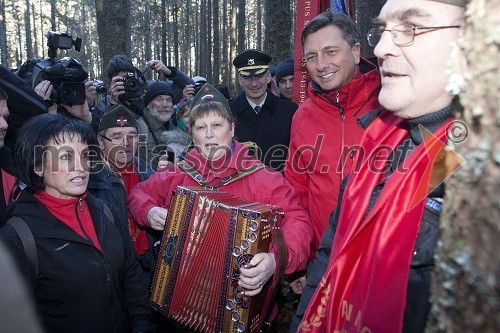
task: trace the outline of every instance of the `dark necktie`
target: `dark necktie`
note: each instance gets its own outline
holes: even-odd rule
[[[261,106],[255,106],[254,111],[255,109],[256,114],[259,114],[261,110]]]

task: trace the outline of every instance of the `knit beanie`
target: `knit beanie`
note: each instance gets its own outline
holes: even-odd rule
[[[145,106],[146,106],[156,97],[160,95],[170,95],[174,99],[173,92],[170,86],[167,82],[155,80],[156,81],[148,81],[148,83],[146,89],[146,93],[144,98]]]
[[[281,78],[286,76],[293,75],[294,73],[294,65],[293,58],[292,60],[291,58],[284,61],[277,65],[275,79],[275,81],[278,85]]]
[[[104,114],[101,119],[99,124],[98,131],[105,130],[110,128],[123,127],[133,127],[138,128],[138,124],[135,115],[128,109],[124,105],[117,104]]]

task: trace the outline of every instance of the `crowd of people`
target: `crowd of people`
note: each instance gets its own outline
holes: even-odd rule
[[[345,14],[326,11],[309,21],[300,38],[309,77],[308,98],[300,107],[292,101],[294,64],[290,58],[272,67],[272,57],[259,50],[246,50],[233,58],[241,93],[232,99],[225,84],[210,84],[202,76],[191,77],[159,60],[149,60],[146,65],[158,74],[158,79],[147,81],[126,55],[115,55],[107,65],[108,90],[102,97],[92,81],[85,82],[85,101],[80,104],[56,103],[51,80],[32,83],[26,99],[45,109],[43,113],[18,122],[8,119],[21,97],[0,84],[0,222],[1,249],[12,257],[15,268],[9,275],[20,275],[37,314],[25,323],[46,332],[168,332],[185,329],[154,312],[149,305],[149,291],[157,265],[160,242],[176,186],[215,187],[251,202],[259,202],[281,207],[285,213],[281,224],[287,256],[285,271],[292,290],[300,299],[289,332],[424,332],[430,308],[430,281],[434,266],[434,252],[440,236],[439,221],[445,193],[443,182],[434,183],[446,153],[433,147],[421,130],[422,126],[441,141],[446,142],[445,128],[460,107],[456,98],[446,92],[451,46],[464,22],[465,0],[387,0],[366,38],[377,58],[377,65],[361,56],[361,36],[354,21]],[[238,288],[247,297],[258,295],[277,272],[277,257],[272,248],[253,257],[248,266],[240,269]],[[280,307],[273,302],[268,329],[280,333],[276,317]],[[140,94],[131,93],[129,84],[139,83]],[[5,139],[10,125],[13,141],[9,145]],[[237,173],[237,180],[225,183]],[[11,320],[0,321],[14,326]]]

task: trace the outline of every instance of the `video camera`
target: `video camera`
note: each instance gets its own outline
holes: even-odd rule
[[[31,84],[34,89],[42,80],[49,80],[54,88],[50,97],[55,103],[72,105],[75,104],[84,104],[86,95],[84,81],[88,78],[88,74],[83,67],[82,64],[75,59],[70,57],[64,57],[60,59],[56,59],[58,49],[70,49],[74,46],[75,50],[80,52],[82,40],[78,37],[75,41],[69,34],[49,31],[47,34],[47,45],[49,49],[49,59],[35,59],[29,60],[22,64],[17,74]]]

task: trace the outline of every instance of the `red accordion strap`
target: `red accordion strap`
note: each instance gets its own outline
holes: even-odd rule
[[[286,245],[285,245],[283,233],[281,229],[276,227],[272,227],[271,233],[273,238],[273,244],[277,247],[276,260],[276,271],[268,295],[264,304],[267,308],[265,310],[265,314],[262,318],[265,320],[261,323],[261,328],[259,332],[264,333],[268,332],[270,327],[269,319],[272,313],[273,309],[273,301],[280,287],[281,289],[282,278],[285,272],[288,260],[287,261],[288,255]]]
[[[183,161],[178,162],[178,166],[192,178],[200,185],[204,187],[212,189],[216,189],[221,186],[231,183],[247,176],[265,167],[265,164],[255,164],[244,170],[240,170],[228,176],[223,178],[217,183],[211,186],[196,169],[183,160]]]

